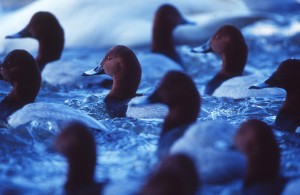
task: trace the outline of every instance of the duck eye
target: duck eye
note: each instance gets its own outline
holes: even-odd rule
[[[106,57],[107,60],[111,60],[111,57],[109,56]]]

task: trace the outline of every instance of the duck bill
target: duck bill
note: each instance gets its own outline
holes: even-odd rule
[[[95,68],[87,71],[81,74],[83,75],[80,76],[87,76],[100,75],[105,74],[103,67],[102,68],[101,64],[99,65]]]
[[[262,83],[255,85],[249,87],[249,89],[260,89],[269,88],[280,87],[279,82],[276,77],[275,73],[273,73],[267,80]]]
[[[202,45],[198,47],[193,48],[191,51],[191,52],[196,53],[208,53],[213,52],[213,51],[210,45],[211,41],[211,40],[210,38],[207,42]]]
[[[32,36],[27,26],[26,28],[25,28],[21,31],[15,34],[9,35],[4,38],[10,39],[21,38],[33,37]]]
[[[182,18],[180,24],[183,25],[196,25],[196,23],[188,20],[184,18]]]

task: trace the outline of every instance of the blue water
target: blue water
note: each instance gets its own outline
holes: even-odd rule
[[[70,89],[54,88],[44,85],[39,94],[37,101],[42,102],[52,102],[69,106],[83,111],[100,121],[106,126],[110,133],[94,132],[98,154],[96,173],[96,180],[110,180],[113,185],[134,180],[148,173],[153,167],[157,161],[155,151],[163,119],[109,118],[104,109],[103,100],[108,91],[96,88],[90,89],[82,88]],[[42,124],[34,122],[17,129],[0,129],[0,190],[5,188],[11,192],[17,191],[23,194],[56,194],[60,192],[65,179],[67,165],[65,159],[53,149],[52,142],[58,132],[51,124],[46,121]],[[299,46],[300,36],[296,34],[292,35],[285,32],[292,27],[294,22],[300,21],[296,14],[288,13],[283,21],[262,21],[248,27],[243,30],[249,49],[249,55],[247,67],[249,73],[258,71],[268,76],[276,69],[280,62],[288,58],[300,58]],[[225,120],[237,126],[243,121],[249,118],[258,118],[272,125],[277,112],[285,97],[253,97],[242,99],[219,98],[203,95],[201,113],[198,120]],[[208,79],[212,77],[220,67],[220,59],[213,54],[201,55],[196,55],[189,52],[189,46],[179,46],[178,49],[184,60],[187,71],[193,78],[201,93]],[[286,176],[300,176],[300,140],[297,135],[275,131],[281,150],[281,173]],[[80,59],[96,65],[106,50],[77,50],[67,49],[63,55],[63,59]],[[218,194],[225,189],[232,188],[234,184],[217,186],[204,186],[202,194]],[[277,29],[277,33],[262,36],[257,34],[262,26],[267,26]],[[4,97],[10,89],[1,82],[0,99]],[[144,52],[148,48],[135,49],[135,53]]]

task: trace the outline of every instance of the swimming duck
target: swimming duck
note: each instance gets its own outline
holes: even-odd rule
[[[260,89],[274,87],[283,88],[286,92],[286,98],[282,106],[277,114],[275,122],[275,128],[288,131],[293,132],[300,126],[300,106],[299,102],[300,98],[300,92],[298,84],[300,83],[299,75],[300,73],[300,60],[296,59],[289,59],[284,61],[280,64],[275,72],[266,80],[262,83],[257,85],[251,86],[250,89]]]
[[[107,111],[112,117],[122,117],[126,116],[127,107],[128,103],[132,98],[137,96],[136,92],[138,88],[141,78],[141,67],[139,62],[134,52],[125,46],[118,45],[113,47],[108,51],[103,59],[97,67],[82,74],[82,76],[89,76],[105,74],[110,75],[113,79],[113,84],[112,88],[107,96],[106,96],[104,101],[106,105]]]
[[[206,86],[205,90],[205,94],[212,95],[217,88],[225,81],[231,78],[242,75],[245,66],[247,61],[248,50],[247,45],[243,36],[239,29],[231,25],[225,25],[218,29],[216,33],[212,37],[209,41],[202,46],[192,49],[192,52],[200,52],[204,53],[213,52],[221,56],[222,62],[222,66],[220,71],[210,80]]]
[[[201,53],[206,53],[213,52],[220,55],[222,60],[222,65],[221,69],[207,84],[205,89],[205,93],[217,97],[227,97],[236,99],[256,96],[284,96],[285,94],[284,90],[269,89],[265,89],[261,91],[255,91],[247,89],[252,85],[256,83],[265,76],[260,74],[255,74],[243,75],[244,70],[247,60],[248,52],[247,45],[243,36],[239,29],[233,26],[229,25],[225,25],[220,28],[206,43],[199,47],[192,49],[192,52]]]
[[[142,188],[139,194],[144,195],[174,195],[178,194],[183,195],[193,195],[197,192],[199,184],[199,178],[193,160],[187,156],[183,154],[175,154],[165,158],[159,165],[157,169],[150,176],[150,177],[146,183]]]
[[[259,120],[251,119],[241,124],[235,136],[234,141],[236,146],[247,158],[247,171],[243,183],[242,194],[269,195],[280,194],[285,184],[284,179],[280,177],[279,168],[280,170],[280,151],[271,127],[265,123]]]
[[[63,105],[52,103],[41,103],[43,102],[34,103],[39,91],[41,83],[41,75],[35,59],[25,50],[13,50],[5,57],[0,67],[0,79],[12,84],[12,91],[0,102],[1,114],[0,112],[1,124],[3,126],[9,126],[14,128],[20,125],[35,121],[44,121],[42,120],[52,121],[54,125],[60,126],[67,121],[71,119],[75,119],[81,121],[91,127],[97,129],[105,129],[105,127],[96,120],[82,112]]]
[[[64,186],[64,190],[66,194],[76,194],[81,195],[88,194],[92,195],[101,194],[104,183],[96,183],[94,179],[95,170],[96,162],[96,148],[95,141],[93,136],[88,129],[88,127],[81,123],[76,121],[71,121],[67,126],[62,129],[60,134],[57,137],[54,144],[56,149],[63,155],[65,156],[68,161],[68,169],[67,180]]]
[[[2,125],[5,124],[7,117],[17,110],[18,110],[28,103],[33,103],[39,91],[41,82],[41,77],[36,62],[29,53],[23,50],[14,50],[7,55],[4,59],[1,65],[0,70],[1,76],[0,74],[0,79],[9,82],[13,87],[12,91],[2,100],[0,104],[1,110],[0,116]],[[31,75],[27,75],[28,71]]]
[[[201,105],[200,96],[196,87],[190,77],[181,72],[175,71],[169,71],[161,81],[159,85],[155,91],[147,98],[148,103],[152,104],[157,103],[167,104],[169,110],[163,124],[163,128],[160,135],[158,155],[161,159],[162,158],[167,155],[171,146],[185,131],[190,124],[196,121],[200,110],[200,103]]]
[[[152,31],[152,36],[151,51],[155,53],[160,53],[165,55],[172,59],[176,62],[182,65],[182,61],[178,53],[176,52],[174,43],[173,42],[173,30],[179,25],[187,24],[191,24],[192,23],[183,18],[178,10],[173,6],[169,4],[165,4],[161,6],[160,6],[156,12],[154,19]]]

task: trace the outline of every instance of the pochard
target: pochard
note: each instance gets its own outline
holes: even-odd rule
[[[97,195],[101,194],[104,183],[97,183],[94,178],[95,172],[95,168],[97,159],[96,146],[94,138],[88,127],[81,123],[76,121],[72,121],[66,126],[62,129],[60,133],[55,140],[54,147],[68,160],[68,168],[67,179],[64,185],[65,194],[75,194],[82,195],[86,194],[93,195]]]
[[[286,180],[280,176],[280,152],[279,147],[276,140],[271,127],[265,123],[259,120],[251,119],[241,124],[235,136],[234,141],[237,148],[246,156],[247,160],[247,169],[246,174],[243,181],[243,186],[241,190],[241,194],[258,195],[270,195],[281,194],[282,191],[286,182]]]
[[[276,117],[275,124],[275,128],[288,131],[293,132],[300,126],[300,89],[298,85],[300,82],[300,76],[299,78],[300,70],[300,60],[296,59],[289,59],[284,61],[280,64],[275,72],[266,80],[262,83],[257,85],[251,86],[250,89],[259,89],[276,87],[284,89],[286,92],[286,97],[281,108],[279,110]]]
[[[247,60],[248,50],[246,42],[240,30],[234,26],[230,25],[226,25],[219,28],[213,36],[206,43],[199,47],[193,49],[192,52],[208,53],[212,52],[221,56],[222,62],[221,70],[207,83],[205,90],[205,94],[212,95],[218,97],[240,98],[244,98],[256,96],[284,96],[285,92],[281,90],[271,89],[266,89],[259,92],[247,89],[265,76],[256,74],[243,75]]]
[[[134,52],[125,46],[118,45],[113,47],[108,51],[103,59],[97,67],[82,74],[82,76],[89,76],[105,74],[110,75],[113,79],[113,84],[112,88],[104,100],[106,105],[106,109],[110,116],[115,117],[122,117],[126,116],[127,107],[130,100],[138,95],[136,92],[139,86],[141,78],[141,67],[139,62]]]
[[[34,102],[39,91],[41,83],[41,75],[35,59],[25,50],[13,50],[5,57],[0,67],[0,78],[12,85],[12,91],[0,102],[1,114],[0,113],[1,121],[1,125],[4,126],[16,127],[23,124],[29,123],[33,121],[39,121],[41,122],[46,120],[51,122],[58,127],[67,121],[73,119],[79,120],[90,127],[97,129],[106,129],[103,125],[91,117],[81,111],[73,109],[67,106],[53,103]]]
[[[248,51],[247,45],[243,36],[239,29],[231,25],[225,25],[218,29],[216,33],[212,37],[209,41],[200,47],[192,49],[192,52],[200,52],[204,53],[213,52],[221,56],[222,62],[221,70],[210,80],[206,86],[205,90],[205,94],[212,95],[217,88],[225,81],[231,78],[242,75],[247,61]]]

